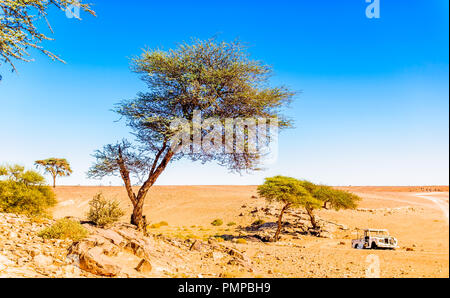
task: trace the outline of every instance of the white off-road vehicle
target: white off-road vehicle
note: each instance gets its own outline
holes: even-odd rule
[[[352,247],[356,249],[394,249],[398,247],[398,243],[397,239],[389,235],[388,230],[380,229],[366,229],[361,237],[359,235],[359,229],[358,231],[358,235],[356,240],[352,240]]]

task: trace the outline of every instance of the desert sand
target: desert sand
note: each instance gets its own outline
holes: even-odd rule
[[[365,277],[367,269],[375,257],[380,263],[380,277],[449,277],[449,234],[448,215],[449,197],[448,186],[441,187],[339,187],[355,193],[363,198],[358,209],[341,211],[323,210],[317,213],[321,219],[343,225],[346,229],[336,229],[330,238],[320,238],[292,233],[285,233],[279,243],[250,242],[233,244],[250,258],[256,266],[253,272],[244,272],[221,266],[208,266],[206,270],[199,259],[198,270],[205,276],[268,277]],[[168,226],[152,228],[151,233],[171,237],[204,239],[216,235],[246,235],[242,228],[250,226],[257,218],[269,222],[274,222],[276,217],[254,211],[269,206],[265,200],[257,198],[256,186],[155,186],[149,193],[144,210],[150,223],[167,222]],[[101,192],[108,198],[118,200],[127,213],[122,220],[127,221],[132,208],[123,187],[57,187],[56,192],[59,202],[53,213],[55,218],[69,216],[84,218],[89,207],[88,202],[97,193]],[[356,237],[357,229],[378,228],[388,229],[399,241],[399,248],[394,251],[372,250],[356,250],[351,248],[351,239]],[[224,225],[217,227],[210,225],[214,219],[223,219]],[[237,225],[226,225],[233,222]]]

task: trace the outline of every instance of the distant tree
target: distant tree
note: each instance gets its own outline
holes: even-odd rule
[[[45,40],[52,40],[39,30],[38,22],[42,19],[47,23],[48,27],[52,30],[46,17],[48,12],[51,7],[56,7],[62,10],[69,8],[74,5],[95,16],[95,14],[88,4],[83,4],[81,0],[0,0],[0,66],[2,61],[9,64],[16,71],[13,59],[29,62],[29,49],[36,49],[49,57],[53,60],[58,60],[64,62],[58,56],[43,48],[40,44]]]
[[[296,208],[303,207],[310,218],[310,222],[313,229],[316,230],[320,228],[319,224],[315,216],[315,210],[331,207],[335,210],[348,209],[353,209],[357,207],[357,203],[361,200],[361,198],[349,192],[339,190],[323,185],[317,185],[311,182],[283,176],[277,176],[270,178],[266,178],[264,184],[258,187],[258,193],[261,197],[266,198],[269,202],[276,201],[284,204],[278,219],[278,227],[275,235],[274,240],[277,241],[282,228],[282,218],[285,212],[290,208]]]
[[[16,165],[12,166],[0,166],[0,212],[23,214],[34,216],[47,215],[48,208],[56,204],[56,198],[51,188],[45,185],[45,179],[39,173],[29,170],[27,172],[23,166]]]
[[[116,111],[124,118],[136,137],[135,145],[125,140],[116,144],[106,146],[95,153],[96,161],[88,173],[89,178],[100,178],[110,175],[121,175],[129,197],[134,207],[131,222],[139,227],[143,225],[143,209],[145,197],[158,178],[171,161],[185,157],[194,161],[208,162],[215,161],[233,171],[237,172],[258,170],[262,156],[246,150],[232,153],[199,151],[186,153],[179,144],[170,142],[176,131],[170,126],[174,119],[184,119],[192,123],[195,111],[199,111],[202,119],[217,119],[222,122],[230,118],[278,118],[280,128],[289,127],[290,123],[281,115],[281,108],[291,100],[293,93],[285,88],[268,88],[268,79],[272,69],[260,62],[250,60],[243,46],[238,42],[229,43],[212,40],[202,41],[197,40],[190,44],[182,44],[177,49],[166,52],[158,50],[145,50],[142,56],[132,60],[132,69],[140,75],[149,88],[148,92],[138,94],[136,99],[124,101],[117,106]],[[137,193],[132,190],[131,175],[141,178],[143,182]],[[210,128],[201,128],[200,136],[205,136]],[[195,137],[189,131],[189,141]],[[220,137],[226,137],[223,130]]]
[[[312,195],[323,202],[322,209],[333,209],[337,211],[344,209],[354,209],[358,206],[358,202],[362,199],[360,197],[347,191],[338,190],[328,186],[324,185],[317,185]]]
[[[303,187],[302,182],[294,178],[282,176],[276,176],[271,178],[266,178],[264,184],[258,187],[258,193],[261,197],[265,198],[270,202],[276,201],[277,202],[281,202],[283,205],[282,209],[278,218],[278,227],[273,239],[275,242],[279,240],[279,236],[282,228],[282,219],[285,212],[290,208],[297,208],[301,207],[310,208],[315,208],[320,206],[320,202],[310,195],[310,193]]]
[[[44,171],[52,175],[53,181],[53,186],[55,189],[56,185],[56,179],[58,176],[62,177],[66,176],[70,176],[72,173],[69,162],[65,159],[54,158],[50,158],[50,159],[36,161],[35,164],[37,167],[41,167],[45,170]]]
[[[306,204],[305,208],[310,219],[311,224],[314,229],[319,229],[320,227],[316,219],[314,211],[316,209],[327,209],[330,207],[337,211],[344,209],[354,209],[357,207],[357,203],[362,199],[355,195],[348,192],[335,189],[328,186],[322,185],[317,185],[311,182],[307,181],[301,181],[302,186],[306,189],[311,196],[321,204]]]

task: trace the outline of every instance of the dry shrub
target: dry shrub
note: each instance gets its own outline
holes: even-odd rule
[[[79,222],[65,218],[59,220],[51,226],[41,231],[38,235],[45,239],[70,239],[74,241],[78,241],[84,238],[88,235],[88,232]]]
[[[216,219],[210,224],[214,226],[219,226],[223,225],[223,220],[219,219]]]
[[[98,193],[100,194],[95,195],[93,199],[89,202],[90,209],[87,215],[89,221],[93,222],[98,226],[103,227],[109,224],[116,222],[125,214],[123,210],[119,207],[119,202],[113,200],[109,200],[105,199],[102,193]]]

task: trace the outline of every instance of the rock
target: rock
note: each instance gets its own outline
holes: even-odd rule
[[[141,260],[141,261],[135,269],[137,271],[141,273],[150,273],[152,270],[152,266],[148,260],[144,259]]]
[[[319,233],[319,237],[322,238],[324,238],[333,239],[333,235],[330,233],[326,231],[320,231]]]
[[[345,231],[349,230],[348,226],[341,224],[339,225],[338,225],[340,229]]]
[[[145,242],[137,239],[136,240],[132,240],[126,244],[125,249],[131,253],[141,258],[143,258],[148,257],[147,248],[147,246]]]
[[[97,229],[97,233],[104,238],[108,239],[109,240],[114,244],[121,247],[125,246],[125,242],[123,237],[116,232],[112,230]]]
[[[36,266],[42,268],[47,267],[53,264],[53,260],[51,257],[45,256],[41,254],[38,254],[40,255],[35,256],[33,260]]]
[[[67,278],[80,276],[81,274],[82,273],[80,268],[76,266],[72,265],[68,265],[61,268],[62,272],[64,273],[64,277],[66,277]]]
[[[107,241],[106,239],[98,235],[93,234],[95,235],[91,235],[88,237],[83,239],[78,243],[83,243],[89,247],[100,246],[106,243]]]
[[[0,256],[0,271],[4,270],[8,267],[13,265],[14,263],[5,256],[1,255]]]
[[[36,256],[40,254],[40,251],[38,249],[32,248],[30,249],[28,249],[27,252],[30,256],[34,258]]]
[[[66,258],[66,263],[71,264],[76,264],[74,265],[79,266],[80,261],[79,256],[80,255],[72,254],[68,254]]]
[[[129,228],[123,229],[118,229],[116,226],[115,230],[118,234],[127,240],[131,241],[142,237],[143,236],[139,235],[137,230]]]
[[[228,254],[238,259],[245,261],[249,260],[248,259],[243,253],[233,248],[228,248]]]
[[[114,258],[119,256],[123,252],[127,252],[147,261],[149,263],[151,255],[149,239],[145,237],[132,226],[124,224],[117,224],[108,229],[102,229],[91,226],[89,228],[92,234],[88,237],[72,245],[69,250],[69,255],[79,258],[80,268],[93,274],[104,276],[122,276],[128,272],[122,274],[123,268],[117,265]],[[131,269],[142,270],[149,270],[147,264],[140,264],[140,266]]]
[[[112,277],[116,276],[121,272],[121,267],[109,261],[103,253],[103,248],[99,247],[95,247],[90,249],[86,252],[80,255],[80,268],[88,272],[98,275]]]
[[[249,272],[253,272],[253,269],[251,265],[248,261],[240,259],[241,258],[233,257],[228,263],[228,265],[240,266],[247,270]]]
[[[201,242],[197,240],[198,241],[196,241],[191,245],[190,250],[200,251],[202,250],[202,246],[203,246]]]
[[[105,254],[107,256],[116,256],[118,255],[120,251],[120,247],[115,245],[111,243],[107,243],[102,246],[103,250],[103,254]]]
[[[222,253],[218,252],[213,252],[212,255],[213,260],[217,262],[218,261],[219,261],[224,258],[224,255]]]
[[[19,258],[16,262],[17,265],[21,267],[22,266],[24,266],[27,262],[28,264],[29,258],[25,257],[21,257],[23,258]]]

